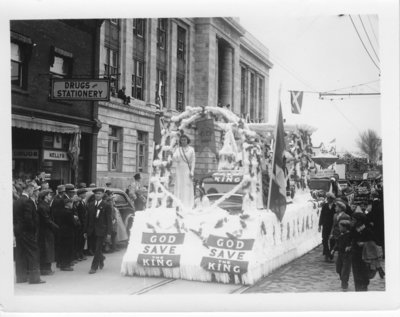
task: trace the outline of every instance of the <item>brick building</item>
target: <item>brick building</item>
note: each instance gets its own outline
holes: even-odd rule
[[[268,102],[269,70],[272,66],[268,56],[268,50],[241,26],[237,19],[229,18],[170,18],[166,19],[139,19],[105,20],[100,29],[100,43],[99,76],[111,79],[114,90],[114,95],[109,102],[99,102],[98,115],[101,126],[97,141],[97,184],[104,185],[108,180],[116,187],[126,188],[135,173],[141,172],[146,183],[151,166],[154,116],[159,92],[164,106],[164,114],[168,117],[175,115],[184,110],[186,106],[229,106],[233,112],[252,121],[263,122],[268,121]],[[215,156],[211,153],[196,153],[196,175],[203,175],[216,166]],[[117,98],[117,92],[125,86],[125,94],[130,96],[130,102],[123,102],[122,98]],[[196,130],[186,131],[196,143]],[[216,140],[220,147],[221,131],[216,130]]]
[[[98,127],[96,103],[84,101],[77,102],[55,101],[50,98],[50,88],[51,78],[97,78],[98,71],[98,61],[99,33],[101,20],[16,20],[10,23],[11,39],[12,133],[13,167],[13,177],[30,177],[39,171],[44,171],[51,175],[51,184],[53,188],[60,183],[77,182],[90,182],[96,180],[97,135]],[[70,152],[73,140],[81,135],[78,176],[72,166]]]

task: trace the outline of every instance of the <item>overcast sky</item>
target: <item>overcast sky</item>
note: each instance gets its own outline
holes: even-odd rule
[[[380,96],[357,96],[320,100],[318,94],[313,92],[324,92],[366,83],[369,85],[353,87],[334,92],[341,93],[380,92],[380,78],[378,68],[374,65],[363,46],[356,32],[348,15],[341,16],[335,15],[317,15],[293,17],[284,16],[278,17],[259,14],[239,16],[242,25],[269,49],[271,60],[274,65],[270,73],[270,95],[269,102],[270,112],[269,121],[274,123],[278,97],[279,85],[283,85],[281,94],[284,117],[288,123],[307,123],[319,129],[313,135],[313,144],[318,146],[322,142],[327,143],[336,138],[337,151],[358,151],[355,141],[358,137],[359,133],[368,129],[373,129],[381,136]],[[351,16],[367,48],[375,62],[379,67],[379,24],[377,15],[360,15],[369,37],[369,41],[360,20],[360,16],[351,14]],[[301,115],[292,114],[290,108],[290,90],[306,91],[303,98],[303,105]],[[376,52],[374,52],[369,42],[370,40]]]

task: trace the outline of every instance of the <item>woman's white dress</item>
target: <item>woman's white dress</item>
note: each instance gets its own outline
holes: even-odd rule
[[[180,199],[183,205],[186,210],[190,210],[193,206],[194,200],[194,192],[193,181],[190,175],[190,171],[194,176],[195,158],[195,153],[193,147],[189,146],[184,147],[178,147],[175,151],[173,155],[173,160],[175,164],[175,184],[174,193],[177,198]]]

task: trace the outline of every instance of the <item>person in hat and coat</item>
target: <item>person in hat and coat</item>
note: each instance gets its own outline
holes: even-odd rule
[[[340,235],[339,221],[344,220],[351,220],[350,216],[346,213],[346,207],[345,203],[340,200],[336,200],[335,205],[335,213],[333,216],[333,220],[332,229],[330,237],[331,252],[332,258],[335,249],[334,245],[335,246]]]
[[[326,202],[322,205],[319,221],[319,227],[318,229],[320,232],[322,227],[322,234],[323,254],[325,257],[325,261],[329,261],[332,260],[331,250],[332,248],[329,241],[333,223],[333,216],[335,212],[335,205],[334,201],[335,197],[332,193],[326,193]]]
[[[368,291],[368,287],[370,280],[370,272],[369,268],[367,264],[362,257],[364,245],[367,241],[375,241],[375,238],[371,229],[369,228],[366,215],[362,212],[354,212],[352,216],[353,226],[352,234],[351,253],[352,268],[355,287],[355,292],[362,291]]]
[[[59,227],[57,242],[57,249],[58,247],[57,255],[57,259],[60,270],[65,271],[73,271],[72,267],[74,259],[74,239],[75,221],[73,207],[73,200],[69,198],[70,197],[65,194],[52,203],[52,207],[56,207],[53,213],[55,222]],[[67,189],[71,192],[71,186]]]
[[[67,198],[65,194],[65,185],[58,185],[57,188],[57,193],[54,197],[52,202],[51,203],[51,212],[54,218],[54,222],[59,226],[61,221],[58,216],[62,214],[65,207],[65,201]],[[59,233],[58,231],[55,235],[55,254],[56,266],[60,268],[59,258],[59,254],[61,249],[59,241]]]
[[[39,221],[37,211],[37,205],[36,200],[40,187],[34,182],[32,182],[27,184],[20,197],[14,205],[13,216],[14,233],[16,240],[16,256],[15,260],[16,264],[16,282],[19,283],[29,282],[31,284],[45,283],[46,282],[40,279],[39,248],[38,243]]]
[[[52,262],[56,261],[55,260],[55,233],[60,228],[54,221],[53,216],[51,212],[50,203],[52,199],[52,189],[44,189],[39,194],[38,206],[39,224],[39,238],[40,260],[40,267],[41,275],[51,275],[55,272],[51,268]]]
[[[102,199],[104,194],[104,188],[97,188],[93,190],[95,196],[95,200],[90,202],[88,206],[88,214],[86,230],[86,237],[93,236],[95,239],[95,252],[94,256],[89,273],[91,274],[96,273],[98,268],[102,269],[104,265],[105,256],[103,254],[103,244],[106,238],[109,242],[111,238],[112,228],[112,214],[111,205],[107,203]]]
[[[84,232],[86,226],[87,214],[87,208],[85,200],[86,195],[87,191],[84,187],[77,190],[77,200],[75,203],[75,208],[80,224],[77,230],[75,240],[75,247],[76,257],[79,261],[87,259],[84,255],[84,247],[85,243]]]

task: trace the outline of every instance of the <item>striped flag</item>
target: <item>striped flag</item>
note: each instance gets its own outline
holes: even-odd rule
[[[291,109],[292,113],[296,114],[300,114],[301,112],[302,103],[303,95],[303,91],[291,91]]]
[[[272,176],[270,182],[270,187],[268,205],[268,209],[271,209],[276,215],[280,221],[281,221],[285,213],[286,207],[286,181],[285,172],[284,154],[285,148],[284,129],[282,111],[281,104],[279,100],[278,114],[276,128],[275,141],[275,145],[273,155],[273,165]]]

